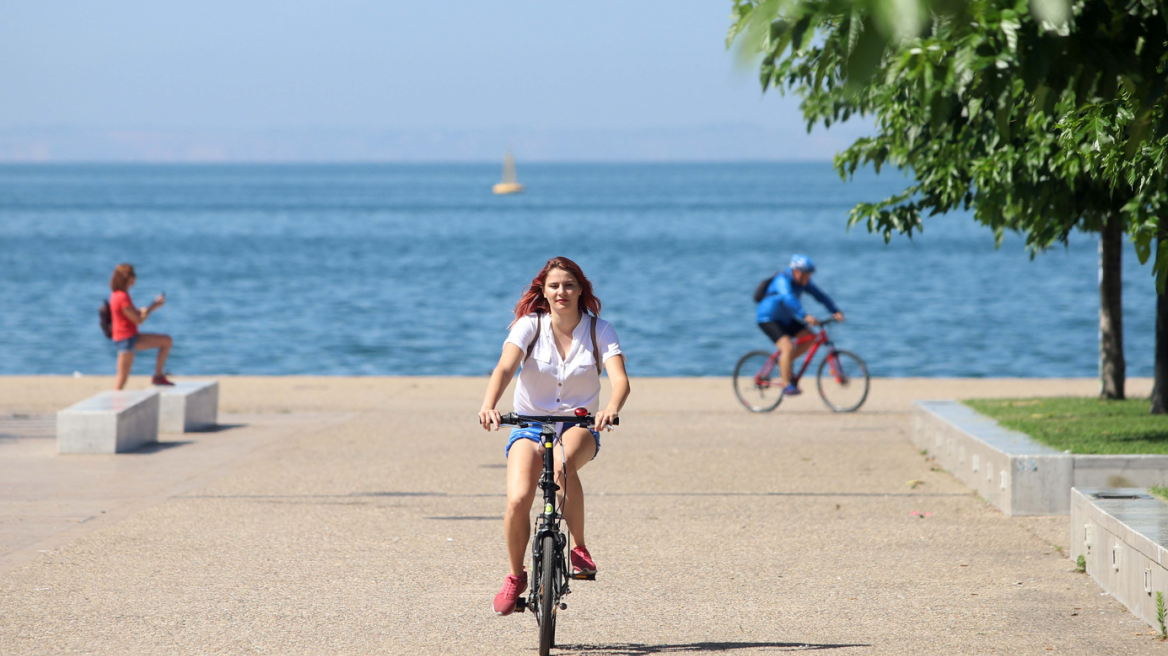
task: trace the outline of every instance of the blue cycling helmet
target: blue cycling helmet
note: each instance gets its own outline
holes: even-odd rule
[[[809,257],[800,254],[796,254],[792,256],[790,263],[790,268],[793,270],[802,271],[810,273],[815,271],[815,266]]]

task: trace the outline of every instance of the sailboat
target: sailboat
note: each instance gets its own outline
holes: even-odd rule
[[[504,161],[502,176],[502,181],[493,186],[493,193],[497,195],[504,195],[524,192],[524,186],[517,182],[515,164],[514,158],[508,148]]]

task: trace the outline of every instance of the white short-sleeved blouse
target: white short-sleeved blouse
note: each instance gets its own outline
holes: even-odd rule
[[[543,327],[530,357],[523,362],[514,393],[514,408],[517,413],[531,415],[570,415],[577,407],[584,407],[592,414],[599,410],[600,377],[594,359],[589,315],[583,315],[573,334],[573,340],[566,357],[562,359],[555,345],[550,316],[545,315],[540,323],[535,312],[516,320],[505,343],[516,344],[525,354],[535,335],[538,323]],[[597,318],[595,335],[603,365],[611,357],[622,354],[615,330],[609,322]]]

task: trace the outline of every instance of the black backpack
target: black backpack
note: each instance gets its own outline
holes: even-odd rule
[[[99,309],[99,319],[101,328],[107,339],[112,339],[112,317],[111,308],[107,299]]]
[[[768,288],[779,274],[777,272],[759,283],[753,295],[753,299],[755,303],[759,303],[766,297]]]

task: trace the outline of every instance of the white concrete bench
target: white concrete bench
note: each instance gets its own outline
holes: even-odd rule
[[[156,389],[140,391],[107,391],[96,395],[58,412],[57,417],[57,433],[58,451],[63,454],[84,453],[118,453],[130,451],[157,441],[160,394]]]
[[[217,424],[219,388],[218,382],[214,380],[177,382],[173,387],[161,387],[161,407],[158,428],[161,433],[180,433],[214,428]]]

